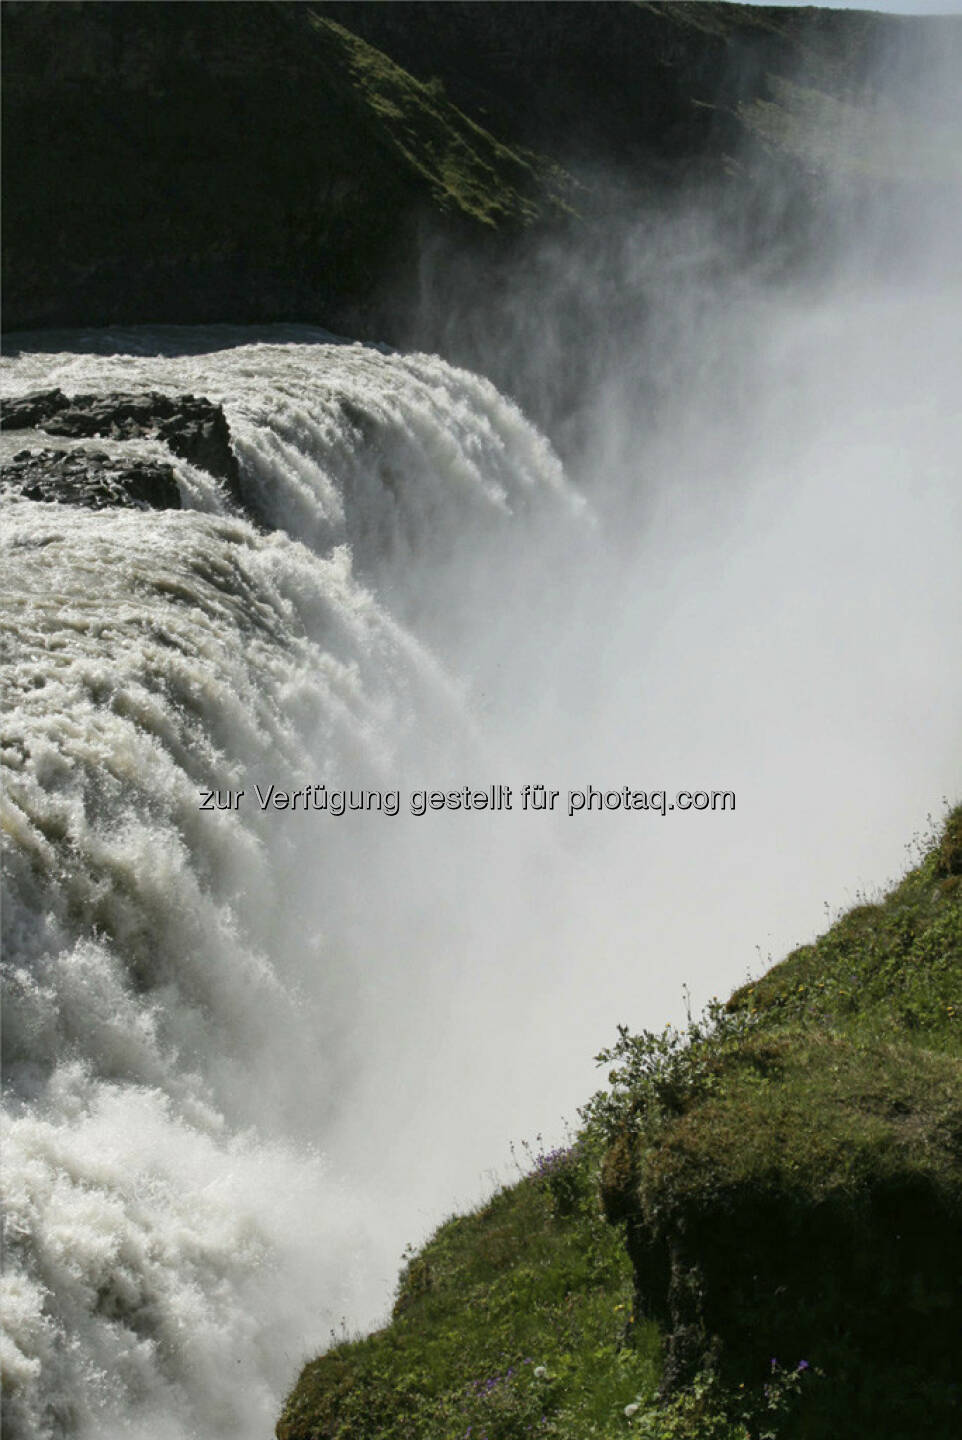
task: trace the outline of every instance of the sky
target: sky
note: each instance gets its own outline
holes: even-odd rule
[[[854,9],[871,10],[904,15],[953,14],[962,14],[962,0],[893,0],[856,0],[833,0],[832,5],[816,5],[811,8]],[[797,0],[758,0],[758,3],[780,6],[795,6]],[[756,0],[749,0],[750,4]]]

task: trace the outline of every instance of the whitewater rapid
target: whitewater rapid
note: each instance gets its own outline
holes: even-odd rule
[[[462,681],[442,660],[457,633],[456,612],[477,603],[488,548],[539,510],[577,528],[584,513],[549,445],[489,383],[432,357],[396,355],[358,345],[189,333],[93,337],[84,353],[25,351],[5,365],[7,395],[57,386],[68,394],[150,390],[203,394],[225,408],[250,514],[237,513],[218,484],[153,441],[110,442],[113,448],[172,463],[181,491],[182,511],[91,511],[18,499],[3,504],[4,743],[4,1116],[6,1421],[11,1438],[123,1435],[153,1440],[268,1436],[293,1373],[341,1315],[364,1314],[365,1258],[380,1252],[374,1201],[333,1172],[321,1153],[328,1107],[335,1111],[358,1053],[349,949],[325,933],[323,894],[336,890],[339,860],[333,853],[296,874],[304,833],[257,811],[201,813],[202,788],[241,786],[248,775],[293,784],[395,785],[412,745],[453,766],[477,745]]]

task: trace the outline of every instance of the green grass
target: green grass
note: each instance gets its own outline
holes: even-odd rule
[[[815,944],[799,948],[755,983],[739,989],[727,1005],[730,1012],[749,1012],[769,1028],[785,1024],[813,1024],[867,1041],[893,1039],[962,1054],[962,894],[962,806],[950,814],[942,834],[919,865],[878,904],[860,904],[848,912]]]
[[[961,1431],[959,1337],[962,1313],[962,807],[916,868],[879,903],[857,905],[814,944],[802,947],[683,1031],[627,1033],[599,1058],[608,1069],[608,1086],[585,1105],[583,1130],[571,1150],[547,1159],[472,1215],[453,1219],[405,1266],[391,1325],[364,1339],[338,1346],[305,1367],[277,1428],[281,1440],[519,1440],[530,1435],[606,1440],[632,1433],[656,1440],[828,1440],[877,1432],[888,1440],[954,1436]]]
[[[426,181],[432,197],[442,210],[461,214],[488,227],[522,228],[545,216],[557,217],[566,210],[573,183],[558,165],[521,148],[508,147],[449,103],[441,79],[420,82],[379,50],[334,21],[314,14],[310,18],[332,53],[337,55],[370,116],[372,133],[385,138],[404,168]]]
[[[470,1430],[475,1440],[579,1429],[579,1433],[608,1433],[606,1426],[640,1395],[652,1395],[659,1371],[660,1339],[656,1325],[632,1320],[632,1271],[620,1234],[601,1217],[595,1181],[600,1157],[597,1143],[584,1142],[554,1160],[549,1177],[529,1176],[497,1194],[476,1213],[450,1220],[420,1253],[410,1259],[400,1279],[393,1321],[388,1328],[357,1342],[339,1345],[306,1367],[277,1427],[280,1440],[376,1436],[389,1440],[458,1440]]]
[[[772,1357],[824,1373],[773,1433],[831,1436],[880,1429],[888,1438],[954,1435],[959,1427],[959,1328],[962,1309],[962,810],[956,810],[922,862],[882,902],[855,906],[813,945],[802,947],[685,1034],[621,1036],[609,1056],[611,1088],[594,1099],[588,1111],[612,1138],[603,1173],[607,1213],[627,1221],[639,1295],[666,1329],[666,1379],[675,1387],[691,1384],[699,1369],[711,1368],[729,1397],[765,1385]]]

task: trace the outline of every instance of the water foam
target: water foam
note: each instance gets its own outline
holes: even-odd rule
[[[576,509],[549,446],[489,384],[425,357],[393,357],[365,347],[252,344],[200,356],[23,355],[7,369],[12,391],[57,385],[72,393],[122,389],[199,390],[225,405],[257,525],[233,513],[218,486],[152,441],[104,442],[174,464],[186,510],[89,512],[17,499],[4,505],[5,694],[5,1110],[7,1422],[13,1435],[253,1436],[268,1434],[294,1367],[322,1343],[335,1316],[371,1308],[360,1250],[378,1254],[370,1200],[332,1174],[313,1145],[341,1084],[352,983],[307,903],[316,875],[289,884],[299,832],[277,830],[257,807],[201,813],[198,799],[206,786],[226,793],[252,774],[305,783],[391,784],[411,735],[435,728],[436,753],[456,753],[472,733],[458,684],[359,578],[381,566],[385,591],[415,599],[409,567],[451,558],[459,540],[538,502]],[[306,1116],[294,1101],[305,1065],[315,1099]]]

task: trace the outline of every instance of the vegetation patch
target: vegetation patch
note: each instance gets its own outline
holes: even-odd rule
[[[620,1034],[601,1057],[609,1082],[582,1111],[583,1128],[571,1147],[549,1154],[529,1151],[523,1177],[473,1214],[451,1220],[405,1265],[391,1324],[372,1336],[338,1346],[306,1367],[277,1426],[283,1440],[512,1440],[531,1435],[607,1440],[633,1432],[657,1440],[831,1440],[876,1432],[889,1440],[950,1439],[962,1425],[958,1340],[962,1310],[962,809],[957,809],[916,868],[879,903],[859,903],[813,945],[805,946],[682,1030]]]
[[[403,166],[428,184],[433,199],[443,210],[458,212],[489,227],[528,225],[544,213],[560,213],[566,207],[561,197],[572,184],[560,167],[529,152],[508,147],[450,104],[439,77],[423,82],[413,77],[382,52],[333,20],[315,14],[310,17],[315,30],[324,37],[327,50],[342,62],[369,114],[372,130],[388,143]]]
[[[305,1368],[277,1426],[278,1440],[351,1440],[376,1436],[388,1440],[520,1439],[529,1435],[606,1434],[616,1418],[625,1429],[624,1408],[653,1395],[659,1370],[660,1336],[654,1323],[638,1323],[632,1314],[632,1273],[621,1235],[603,1219],[596,1196],[600,1144],[587,1137],[568,1151],[531,1154],[532,1171],[472,1214],[449,1220],[419,1254],[411,1254],[400,1277],[392,1324],[372,1336],[337,1346]]]

